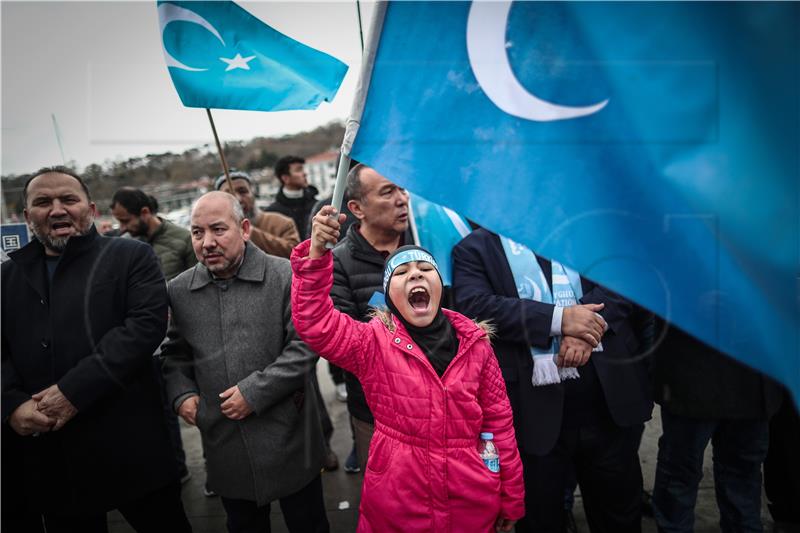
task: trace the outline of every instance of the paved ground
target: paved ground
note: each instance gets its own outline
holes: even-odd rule
[[[184,504],[195,533],[225,533],[225,514],[218,497],[207,498],[203,494],[204,474],[199,434],[195,428],[183,425],[182,430],[188,465],[193,477],[184,485],[183,494]],[[362,474],[346,474],[341,467],[338,471],[322,474],[326,507],[332,533],[347,533],[355,531]],[[332,446],[343,464],[352,444],[350,431],[345,404],[335,400],[333,386],[327,371],[327,363],[321,361],[318,368],[320,385],[335,427]],[[719,517],[715,502],[709,447],[704,467],[704,477],[701,483],[696,512],[696,533],[719,532]],[[649,490],[653,487],[658,438],[660,434],[660,420],[657,408],[653,419],[647,426],[640,451],[645,487]],[[129,533],[134,531],[118,513],[110,513],[109,520],[111,533]],[[767,533],[800,533],[800,528],[790,529],[775,527],[764,505],[762,519]],[[272,530],[276,533],[283,533],[287,531],[277,504],[272,507]],[[579,531],[588,533],[579,495],[576,499],[575,515]],[[653,519],[645,517],[643,524],[643,533],[653,533],[657,531]]]

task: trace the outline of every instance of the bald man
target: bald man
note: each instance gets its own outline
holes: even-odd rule
[[[227,523],[229,532],[270,532],[270,502],[278,499],[290,532],[327,532],[329,528],[324,506],[320,476],[324,446],[312,379],[317,357],[297,336],[291,320],[290,299],[291,272],[288,260],[268,255],[250,242],[251,226],[235,196],[216,190],[201,197],[192,209],[191,224],[192,244],[199,263],[171,281],[168,289],[173,320],[162,352],[168,394],[179,417],[199,428],[206,452],[208,487],[219,495],[228,516]]]

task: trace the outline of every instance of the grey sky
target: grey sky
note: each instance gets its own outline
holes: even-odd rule
[[[0,168],[1,174],[22,173],[62,162],[50,113],[57,117],[66,159],[77,161],[80,167],[93,163],[170,150],[177,151],[214,141],[203,109],[183,108],[170,80],[163,57],[155,1],[129,2],[11,2],[3,0],[0,4],[2,31],[2,157]],[[349,65],[348,73],[333,103],[323,103],[316,111],[263,112],[215,110],[214,115],[221,140],[246,140],[256,136],[270,136],[308,130],[337,118],[346,119],[351,104],[360,66],[360,45],[355,1],[345,2],[237,2],[243,7],[274,28],[310,46],[330,54]],[[373,5],[362,2],[362,15],[366,31]]]

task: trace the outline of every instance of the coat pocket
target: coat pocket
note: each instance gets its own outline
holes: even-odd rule
[[[499,478],[500,475],[499,472],[492,472],[483,460],[476,448],[470,455],[475,459],[478,466],[479,471],[483,472],[487,476],[491,478]],[[500,468],[502,468],[502,459],[500,462]]]
[[[367,463],[367,469],[375,474],[382,474],[389,468],[397,445],[397,441],[379,432],[375,432],[372,439],[370,446]]]

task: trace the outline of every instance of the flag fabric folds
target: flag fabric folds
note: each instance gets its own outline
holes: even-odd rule
[[[410,193],[410,207],[412,230],[416,242],[422,247],[428,250],[437,262],[438,270],[444,285],[452,285],[452,261],[451,256],[452,248],[463,238],[472,231],[466,220],[452,210],[429,201],[418,195]]]
[[[800,3],[485,2],[394,2],[387,7],[362,116],[352,155],[397,183],[568,266],[651,309],[704,342],[785,383],[800,400],[800,55]]]
[[[188,107],[198,107],[269,111],[315,109],[323,101],[332,101],[348,68],[339,60],[290,38],[267,25],[233,2],[223,1],[189,2],[158,2],[160,29],[165,57],[171,78],[184,105]]]

